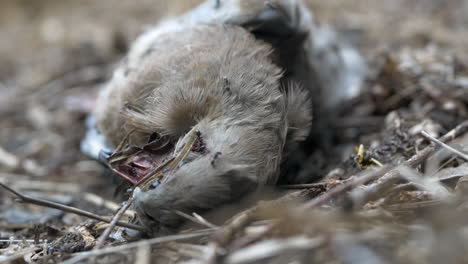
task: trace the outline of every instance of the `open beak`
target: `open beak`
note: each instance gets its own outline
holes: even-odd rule
[[[156,139],[142,147],[130,146],[123,147],[124,143],[120,146],[112,153],[101,151],[100,155],[110,169],[122,178],[130,182],[136,187],[140,187],[143,191],[155,188],[166,181],[168,177],[174,173],[181,165],[181,163],[190,152],[198,149],[203,142],[199,132],[192,128],[182,139],[179,143],[175,146],[167,140],[160,138]]]

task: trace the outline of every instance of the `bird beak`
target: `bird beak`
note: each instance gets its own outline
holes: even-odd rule
[[[160,147],[156,150],[149,147],[150,143],[153,145],[158,142],[150,142],[146,145],[142,147],[130,146],[123,148],[120,145],[112,154],[104,153],[100,156],[104,159],[111,170],[125,180],[144,191],[157,186],[165,182],[169,175],[170,175],[180,167],[181,163],[189,153],[193,147],[200,143],[200,135],[193,127],[181,140],[176,146],[168,142],[160,144]]]

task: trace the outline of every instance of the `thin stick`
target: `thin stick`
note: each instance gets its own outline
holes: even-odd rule
[[[296,184],[282,185],[278,185],[278,187],[286,189],[305,189],[309,188],[320,187],[325,185],[325,183],[309,183],[307,184]]]
[[[209,264],[221,263],[227,252],[227,248],[234,238],[237,231],[244,228],[255,220],[255,216],[260,209],[264,206],[266,202],[260,202],[253,207],[251,207],[239,213],[226,222],[226,224],[217,230],[214,236],[214,241],[210,242],[207,247],[207,253],[202,263]],[[308,191],[301,190],[299,191],[295,191],[285,195],[277,199],[273,200],[267,202],[269,206],[274,206],[283,204],[294,199],[308,197],[309,193]],[[264,230],[263,235],[267,235],[275,226],[275,222],[268,221],[266,230]]]
[[[145,245],[137,248],[136,257],[134,264],[148,264],[152,263],[151,260],[151,249],[149,245]]]
[[[218,226],[210,222],[201,216],[194,212],[192,212],[192,215],[197,219],[203,223],[207,226],[211,228],[218,228]]]
[[[467,161],[468,161],[468,154],[466,154],[450,146],[435,138],[423,130],[422,132],[421,130],[421,135],[425,137],[427,139],[450,151],[451,152],[459,156]]]
[[[64,262],[64,264],[71,264],[79,262],[90,257],[95,256],[117,252],[121,252],[126,250],[143,246],[163,243],[189,239],[208,235],[212,234],[214,230],[212,229],[207,229],[205,230],[197,231],[192,233],[184,234],[173,235],[134,242],[118,246],[105,248],[86,252],[79,253],[74,257]]]
[[[231,243],[235,236],[236,231],[240,230],[248,225],[252,221],[260,208],[260,204],[255,206],[241,212],[230,219],[222,228],[218,229],[214,235],[214,240],[208,244],[209,252],[205,257],[203,264],[209,264],[222,263],[224,258],[226,256],[226,252],[225,248]],[[272,202],[280,202],[281,198],[279,200],[275,200]],[[269,227],[270,229],[273,225]]]
[[[326,192],[319,196],[311,200],[302,206],[306,209],[314,208],[319,206],[334,197],[356,186],[361,185],[371,180],[383,175],[389,171],[390,167],[383,167],[376,170],[372,170],[367,174],[357,177],[357,176],[346,182],[331,189],[330,191]]]
[[[17,263],[14,261],[21,259],[27,254],[29,254],[34,252],[40,247],[34,246],[32,247],[26,248],[20,251],[15,254],[2,259],[1,263]],[[17,261],[20,262],[22,261]]]
[[[357,190],[353,190],[350,195],[351,198],[354,203],[354,207],[359,207],[378,196],[379,193],[385,189],[390,187],[400,179],[400,174],[399,169],[402,167],[398,166],[388,171],[388,168],[384,167],[370,174],[360,177],[336,187],[312,200],[308,202],[304,205],[304,208],[311,208],[319,206],[328,200],[356,186],[361,185],[370,180],[378,178],[374,183],[364,186]],[[436,149],[435,145],[430,145],[403,163],[404,168],[405,167],[415,168],[430,156]],[[465,121],[450,131],[439,140],[442,141],[449,141],[464,133],[468,130],[468,121]]]
[[[131,196],[127,201],[124,206],[121,207],[114,216],[108,227],[105,230],[98,239],[96,243],[96,248],[99,249],[103,247],[105,241],[109,236],[111,232],[114,228],[119,220],[123,215],[125,212],[131,205],[134,200],[134,196]]]
[[[35,243],[36,241],[33,239],[0,239],[0,243],[23,243],[21,242]],[[42,243],[46,240],[42,240],[42,239],[37,242],[41,243]]]
[[[159,174],[159,170],[163,168],[167,168],[171,171],[177,168],[177,167],[182,160],[184,160],[191,150],[192,147],[195,143],[198,138],[197,131],[194,126],[187,134],[184,138],[187,137],[189,138],[187,140],[180,150],[176,149],[174,151],[173,156],[168,164],[163,166],[158,167],[155,171],[149,174],[148,176],[151,175],[150,177],[146,177],[142,180],[141,180],[139,185],[141,189],[145,190],[149,188],[149,187],[155,180]],[[168,179],[166,176],[161,183]]]
[[[400,166],[394,168],[375,181],[375,182],[369,185],[364,186],[358,190],[354,190],[350,195],[350,197],[354,203],[354,207],[357,208],[374,199],[377,198],[382,191],[390,187],[401,179],[400,172],[400,168],[403,167],[415,168],[428,158],[436,149],[436,145],[431,144],[416,154],[406,161]],[[468,129],[468,121],[465,121],[456,127],[440,138],[440,141],[445,142],[451,141],[460,135],[465,133]]]
[[[131,135],[135,132],[135,129],[131,129],[133,130],[129,131],[118,145],[116,149],[115,149],[111,155],[111,157],[116,154],[116,153],[121,151],[126,143],[129,139]]]
[[[82,190],[81,186],[74,183],[70,183],[49,181],[42,181],[25,179],[29,176],[18,174],[12,174],[0,173],[0,181],[4,183],[9,185],[18,190],[28,190],[51,191],[65,193],[80,193]]]
[[[147,175],[143,177],[140,181],[135,184],[135,188],[140,186],[141,185],[145,183],[150,179],[152,178],[164,168],[171,162],[176,158],[174,157],[170,157],[169,159],[164,162],[153,171],[151,172]]]
[[[84,192],[83,197],[85,200],[98,206],[103,206],[108,209],[112,211],[117,211],[120,207],[118,204],[112,201],[107,200],[93,193]],[[125,215],[129,217],[132,217],[137,213],[131,210],[126,210]]]
[[[210,223],[205,220],[206,221],[203,221],[194,216],[192,216],[181,211],[177,210],[176,210],[173,212],[180,216],[186,218],[186,219],[203,226],[210,228],[216,228],[218,227]]]
[[[45,207],[52,208],[79,215],[83,216],[103,222],[110,223],[111,219],[97,215],[93,213],[77,208],[50,201],[45,200],[24,195],[14,190],[0,182],[0,187],[1,187],[15,195],[20,199],[20,202],[33,204]],[[115,224],[118,226],[124,227],[144,232],[148,230],[146,228],[141,226],[119,221]]]
[[[269,223],[271,224],[266,225],[265,229],[258,233],[249,236],[245,236],[238,239],[232,242],[229,248],[229,252],[235,252],[235,251],[245,247],[254,243],[264,238],[271,233],[273,229],[275,224],[273,223]]]

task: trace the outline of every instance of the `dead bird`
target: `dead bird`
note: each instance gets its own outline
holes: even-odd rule
[[[100,95],[91,119],[89,132],[82,143],[82,151],[95,158],[102,156],[115,172],[135,185],[135,206],[140,222],[151,228],[154,236],[168,233],[182,222],[175,210],[188,213],[212,209],[236,200],[266,184],[274,184],[278,178],[280,165],[285,155],[308,136],[312,121],[311,101],[324,100],[324,106],[330,106],[356,93],[347,88],[358,85],[362,77],[363,64],[358,54],[348,47],[339,45],[331,31],[316,24],[311,14],[300,1],[289,0],[269,1],[209,0],[180,17],[164,21],[139,37]]]

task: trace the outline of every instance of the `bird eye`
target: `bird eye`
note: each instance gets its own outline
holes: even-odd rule
[[[149,136],[148,141],[147,143],[151,143],[161,138],[162,137],[158,134],[160,133],[154,132]]]

